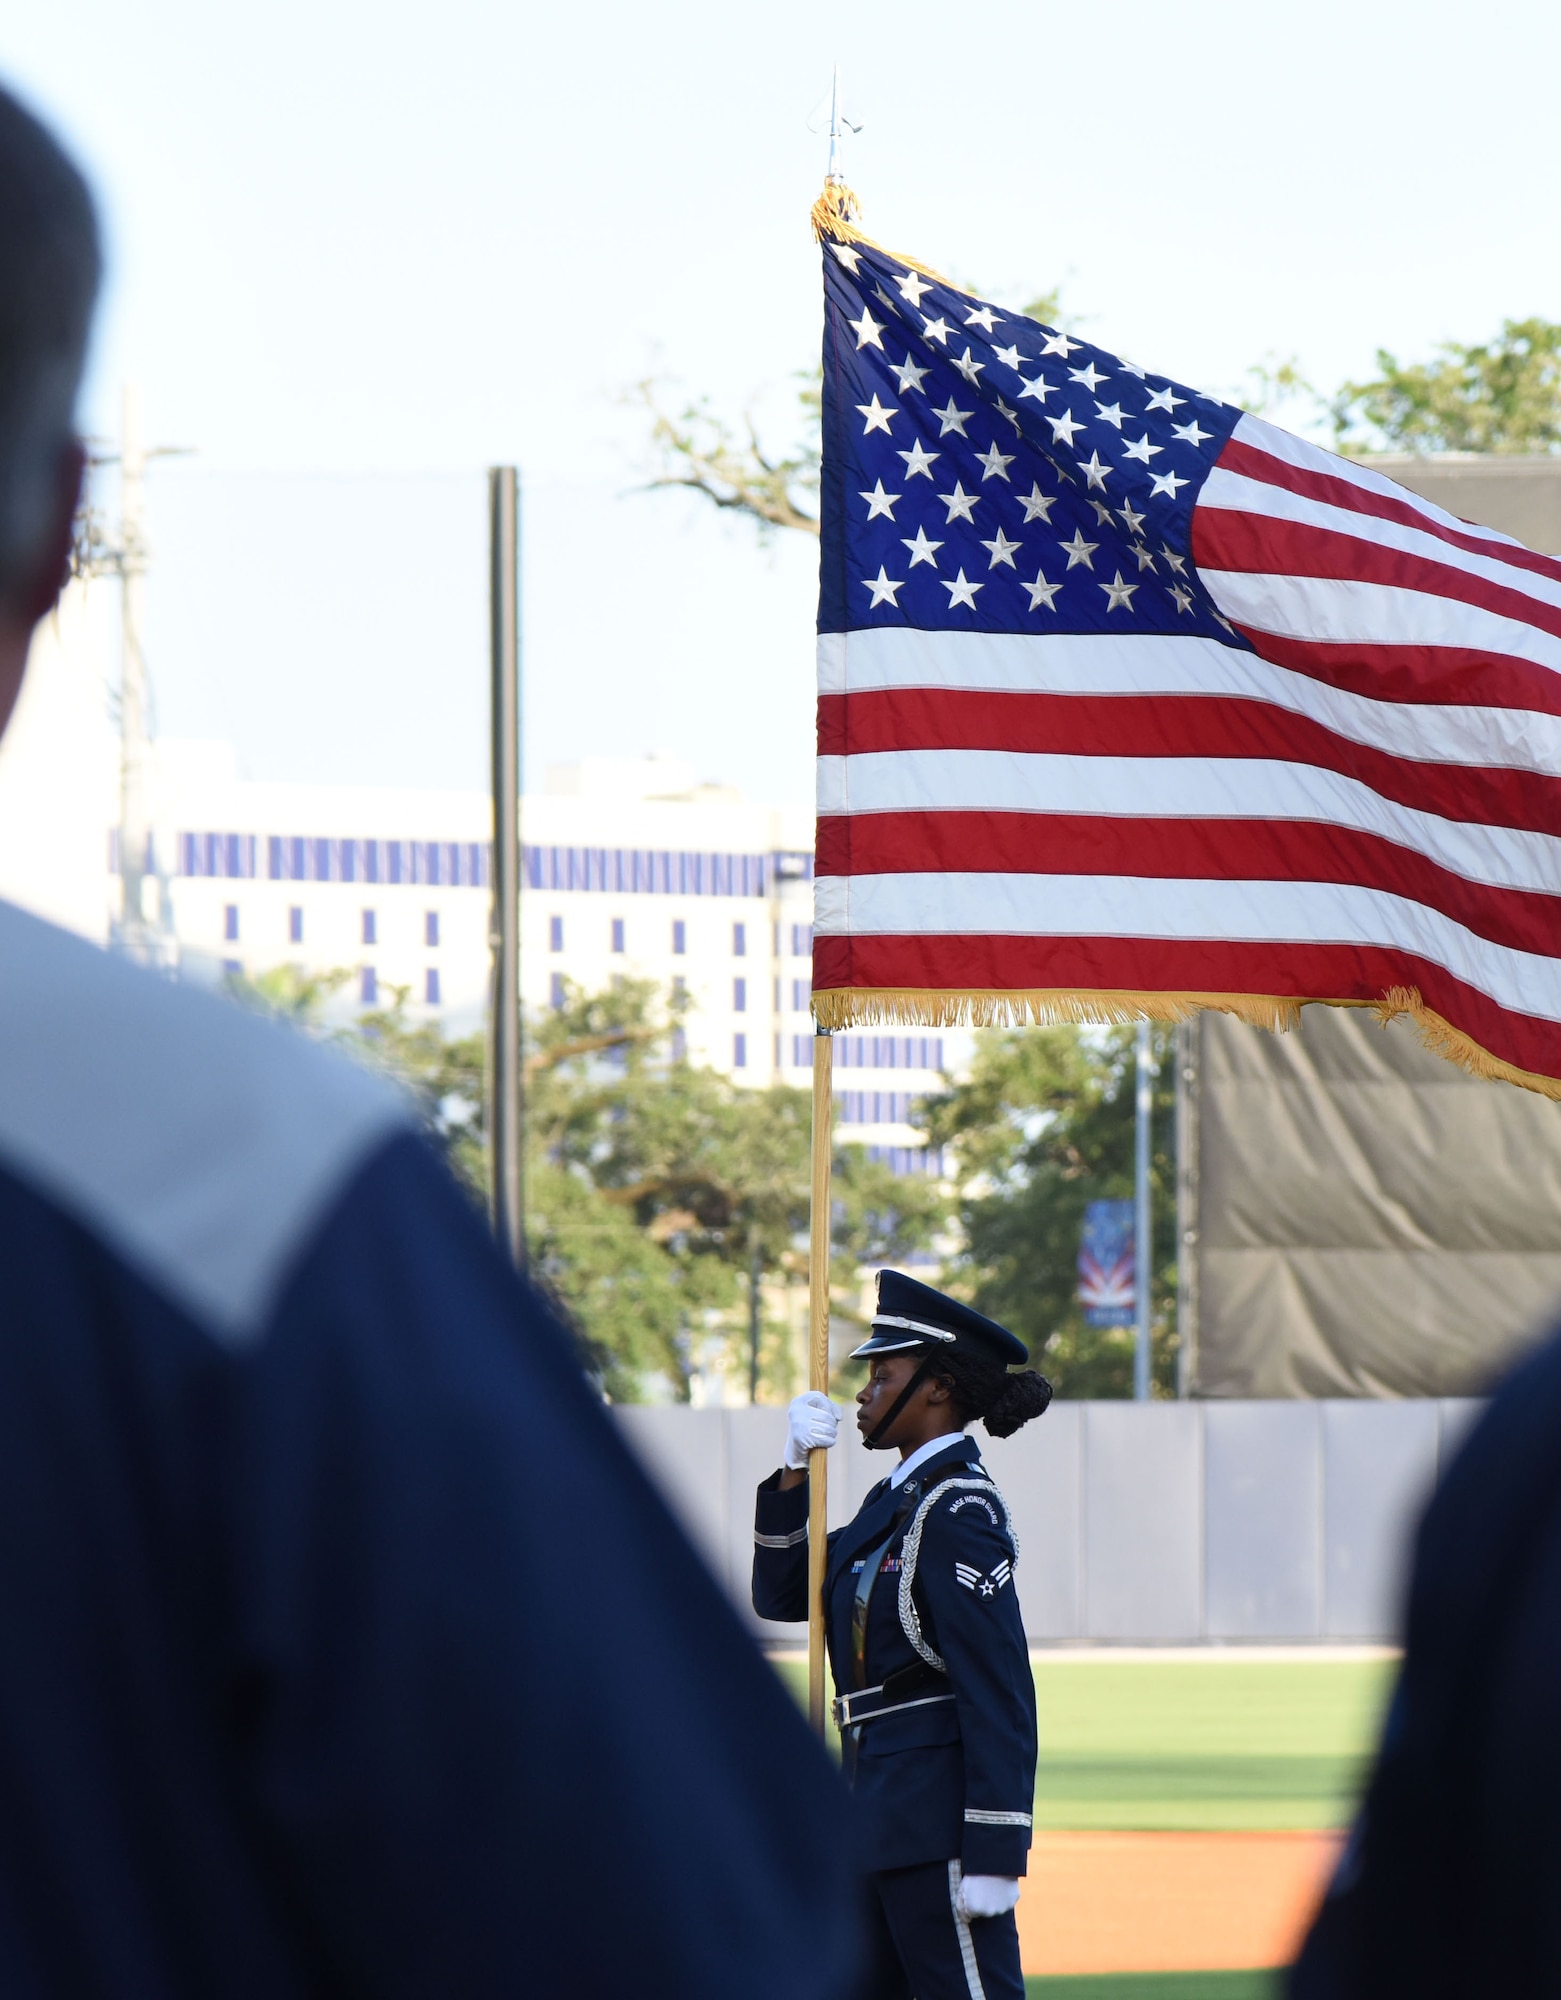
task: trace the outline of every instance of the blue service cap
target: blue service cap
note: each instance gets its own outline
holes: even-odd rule
[[[870,1338],[854,1351],[851,1358],[864,1358],[887,1353],[959,1348],[980,1353],[1007,1366],[1028,1361],[1028,1349],[1011,1332],[962,1303],[897,1271],[883,1270],[878,1273],[877,1301]]]

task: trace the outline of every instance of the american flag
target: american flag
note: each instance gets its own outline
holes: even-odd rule
[[[1306,1000],[1413,1014],[1431,1044],[1478,1070],[1561,1095],[1561,1090],[1561,565],[1228,404],[964,292],[870,243],[826,234],[815,1008],[821,1021],[1175,1017],[1208,1004],[1283,1026]]]

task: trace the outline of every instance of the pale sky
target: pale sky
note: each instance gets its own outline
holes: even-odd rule
[[[120,381],[139,382],[150,437],[198,451],[153,473],[150,651],[163,730],[232,737],[254,776],[436,784],[486,782],[484,465],[514,459],[524,477],[527,772],[583,754],[670,750],[764,798],[811,792],[813,544],[797,536],[772,551],[680,498],[635,496],[637,427],[620,394],[652,370],[706,387],[735,410],[813,359],[820,289],[806,213],[825,169],[825,140],[808,128],[838,58],[858,136],[845,160],[874,236],[999,298],[1019,300],[1057,281],[1091,338],[1202,387],[1227,388],[1265,354],[1293,354],[1321,385],[1369,370],[1379,344],[1419,357],[1441,338],[1483,338],[1506,316],[1561,316],[1553,137],[1561,10],[1537,0],[1482,8],[1385,0],[1184,0],[1181,6],[951,8],[917,0],[757,9],[699,0],[565,7],[282,0],[251,11],[178,0],[79,0],[72,7],[12,6],[0,35],[0,75],[54,122],[93,176],[105,213],[112,273],[84,416],[90,430],[113,433]]]

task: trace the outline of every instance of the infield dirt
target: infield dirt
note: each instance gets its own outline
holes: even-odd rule
[[[1284,1965],[1291,1960],[1337,1855],[1341,1836],[1317,1831],[1219,1832],[1080,1832],[1038,1831],[1018,1912],[1023,1969],[1027,1975],[1202,1971]]]

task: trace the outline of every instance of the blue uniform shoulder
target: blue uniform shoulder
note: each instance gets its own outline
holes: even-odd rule
[[[965,1468],[959,1476],[942,1482],[922,1501],[910,1531],[915,1534],[919,1525],[921,1538],[985,1540],[996,1534],[1011,1545],[1015,1543],[1011,1519],[1005,1500],[984,1466],[978,1463]]]
[[[414,1122],[401,1094],[359,1066],[311,1045],[300,1035],[216,998],[166,981],[13,907],[0,905],[0,1166],[36,1195],[80,1225],[217,1339],[240,1346],[259,1335],[285,1274],[331,1204],[373,1152]]]

